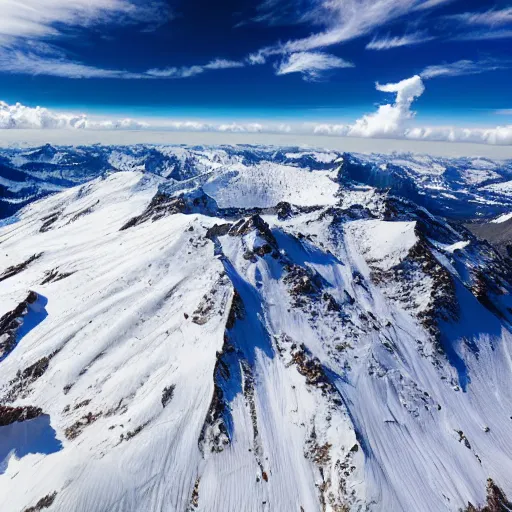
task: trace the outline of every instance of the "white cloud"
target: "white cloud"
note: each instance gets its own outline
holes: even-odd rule
[[[332,45],[367,35],[377,28],[381,27],[399,18],[415,11],[429,9],[451,0],[323,0],[316,3],[310,14],[317,23],[324,26],[325,30],[305,38],[289,41],[282,46],[283,50],[287,52],[307,51]]]
[[[4,72],[33,75],[47,75],[70,78],[145,78],[140,74],[132,73],[122,70],[103,69],[68,60],[63,57],[13,49],[0,48],[0,72]]]
[[[167,1],[163,0],[25,0],[0,0],[0,72],[4,72],[35,75],[39,74],[75,78],[144,78],[141,74],[127,72],[123,70],[98,68],[70,59],[56,45],[59,38],[78,34],[78,29],[96,26],[102,27],[110,23],[118,25],[139,24],[146,30],[150,29],[171,19],[172,15]]]
[[[388,35],[380,38],[374,38],[366,45],[366,49],[375,50],[386,50],[399,47],[409,46],[426,42],[434,39],[433,37],[428,35],[424,32],[415,32],[417,33],[408,34],[401,36],[392,36]]]
[[[312,127],[315,134],[357,137],[389,138],[454,142],[467,142],[506,145],[512,144],[512,125],[500,126],[493,128],[424,127],[413,126],[411,121],[415,118],[416,113],[411,110],[412,102],[424,93],[425,89],[421,76],[418,75],[395,84],[376,85],[377,90],[384,92],[396,93],[396,98],[394,104],[381,105],[375,113],[366,115],[359,119],[354,124],[319,124]]]
[[[262,48],[248,56],[247,61],[251,64],[264,64],[269,57],[304,52],[309,52],[341,43],[371,34],[375,29],[380,28],[400,18],[418,11],[424,11],[453,0],[312,0],[298,1],[294,0],[290,3],[293,8],[291,16],[287,14],[285,19],[290,22],[305,22],[322,27],[322,31],[314,33],[307,37],[293,40]],[[265,0],[262,5],[269,10],[260,21],[273,24],[272,20],[282,19],[283,12],[288,13],[287,8],[283,9],[283,0]],[[406,44],[413,44],[412,39],[416,37],[419,44],[419,35],[398,37],[395,41],[388,40],[388,45],[402,46]],[[380,45],[376,41],[375,46],[375,50]]]
[[[301,73],[306,80],[315,80],[319,79],[323,72],[333,69],[354,67],[353,64],[336,56],[321,52],[300,52],[293,53],[285,58],[276,68],[276,74],[281,75],[293,73]]]
[[[351,136],[372,137],[392,137],[401,136],[410,120],[414,117],[415,113],[411,109],[411,105],[416,98],[422,95],[425,89],[421,78],[417,75],[397,83],[393,83],[382,85],[376,84],[377,90],[390,93],[396,93],[396,98],[394,104],[389,104],[381,105],[375,113],[364,116],[356,121],[350,128],[347,134]]]
[[[512,7],[508,7],[501,9],[493,9],[485,11],[475,12],[466,12],[444,17],[451,23],[455,22],[461,27],[474,29],[467,32],[463,32],[454,37],[455,40],[492,40],[512,38],[512,31],[509,26],[512,25]]]
[[[139,129],[148,127],[147,123],[142,122],[132,119],[110,120],[93,120],[82,114],[77,115],[55,112],[38,106],[34,108],[25,106],[19,103],[12,106],[0,100],[0,129],[61,129],[65,128],[86,129]]]
[[[214,70],[236,68],[244,67],[245,63],[238,61],[234,61],[223,59],[216,59],[204,65],[199,65],[180,67],[172,67],[161,69],[151,69],[145,72],[142,77],[145,78],[188,78],[205,72],[209,70]]]
[[[411,127],[398,132],[394,136],[388,133],[382,134],[369,135],[366,133],[359,133],[353,130],[353,125],[333,124],[318,124],[313,127],[313,133],[320,135],[355,137],[389,138],[424,141],[451,142],[460,142],[475,143],[495,145],[512,145],[512,125],[500,126],[493,128],[460,128],[447,126],[445,127]]]
[[[500,10],[493,9],[481,12],[468,12],[447,16],[446,19],[457,21],[466,25],[478,25],[492,27],[504,25],[512,23],[512,7],[508,7]]]
[[[20,104],[10,105],[0,100],[0,129],[59,129],[82,130],[164,130],[182,132],[257,133],[291,134],[291,133],[370,138],[387,138],[416,140],[481,143],[497,145],[512,145],[512,124],[493,128],[422,127],[413,125],[415,114],[411,109],[413,102],[426,90],[419,75],[394,84],[375,85],[379,91],[397,94],[394,103],[380,106],[375,113],[365,115],[351,124],[262,124],[255,122],[239,122],[215,123],[192,120],[172,120],[160,119],[149,122],[129,118],[116,120],[100,118],[91,118],[84,114],[62,113],[39,107],[32,108]]]
[[[237,122],[225,123],[215,123],[187,120],[165,120],[160,119],[151,124],[147,122],[129,118],[116,120],[99,118],[91,118],[84,114],[77,114],[58,112],[41,107],[30,107],[17,103],[13,105],[0,101],[0,129],[90,129],[103,130],[114,129],[119,130],[160,129],[176,131],[195,131],[199,132],[210,131],[232,133],[257,133],[261,132],[274,133],[287,133],[291,131],[291,127],[287,124],[265,125],[253,122],[241,123]]]
[[[469,60],[462,60],[451,63],[429,66],[422,71],[421,74],[422,78],[428,79],[443,76],[459,76],[484,73],[485,72],[507,68],[507,63],[494,60],[495,59],[488,59],[486,60],[475,61]]]
[[[481,31],[471,31],[466,33],[460,34],[453,39],[461,41],[474,40],[492,40],[505,39],[512,38],[512,30],[505,29],[501,30],[490,30],[486,29]]]
[[[60,27],[81,27],[108,22],[121,23],[153,23],[171,16],[165,2],[145,2],[134,0],[61,0],[24,0],[20,1],[6,0],[0,0],[0,35],[3,39],[24,38],[41,38],[54,37],[61,34]]]
[[[47,48],[39,45],[35,48],[27,47],[22,50],[14,48],[0,48],[0,72],[34,75],[45,75],[69,78],[73,79],[88,78],[142,79],[180,79],[187,78],[206,72],[204,71],[243,67],[246,63],[221,59],[216,59],[206,64],[180,67],[172,67],[161,69],[152,69],[138,73],[117,69],[108,69],[89,66],[82,63],[68,60],[63,55],[52,48]]]
[[[493,128],[468,128],[438,127],[414,128],[406,132],[404,136],[408,139],[438,141],[483,143],[495,145],[508,145],[512,144],[512,125],[500,126]]]

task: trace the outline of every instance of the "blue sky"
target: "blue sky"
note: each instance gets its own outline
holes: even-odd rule
[[[385,103],[393,104],[395,94],[377,90],[375,84],[397,83],[415,75],[421,76],[424,88],[406,108],[406,118],[429,125],[482,126],[512,125],[512,1],[456,0],[229,0],[218,2],[203,0],[135,0],[23,0],[16,2],[0,0],[0,100],[31,106],[39,105],[58,111],[84,112],[92,116],[118,116],[145,119],[160,118],[226,120],[281,120],[289,122],[351,123]]]

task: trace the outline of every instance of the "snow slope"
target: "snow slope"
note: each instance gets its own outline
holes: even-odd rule
[[[433,215],[408,200],[353,180],[339,161],[332,170],[322,168],[333,159],[320,157],[320,169],[262,162],[258,148],[241,156],[203,149],[202,157],[217,163],[214,170],[201,167],[178,180],[139,168],[106,173],[87,183],[31,203],[0,229],[0,428],[0,509],[92,512],[185,511],[459,511],[468,505],[483,506],[487,499],[487,478],[512,496],[512,299],[512,279],[507,262],[463,227]]]

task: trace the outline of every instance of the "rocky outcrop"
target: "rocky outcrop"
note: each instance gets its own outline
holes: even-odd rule
[[[0,427],[9,425],[16,422],[21,422],[39,417],[43,414],[42,408],[31,406],[10,407],[1,405],[0,408]]]
[[[53,357],[58,353],[58,349],[52,353],[36,361],[36,362],[22,370],[19,369],[14,379],[9,382],[9,388],[5,395],[0,399],[0,403],[9,403],[19,398],[25,398],[30,393],[30,386],[42,376],[47,370]]]
[[[28,308],[30,304],[34,304],[37,300],[38,296],[36,292],[30,291],[25,300],[19,303],[15,309],[3,315],[0,319],[0,360],[10,354],[11,351],[15,348],[17,341],[17,333],[23,322],[23,318],[28,314]]]
[[[488,479],[487,484],[487,503],[482,507],[476,507],[470,502],[464,512],[510,512],[512,509],[512,502],[509,501],[501,489],[496,485],[492,479]]]
[[[53,504],[57,495],[56,491],[51,494],[49,494],[40,499],[35,506],[32,506],[23,510],[23,512],[39,512],[44,509],[51,507]]]
[[[36,253],[23,262],[9,267],[0,275],[0,282],[5,280],[18,274],[24,270],[32,263],[40,258],[44,253]]]
[[[156,221],[166,216],[181,213],[189,214],[194,213],[212,213],[217,210],[217,206],[214,200],[201,191],[193,194],[170,195],[163,191],[158,191],[142,214],[132,218],[120,228],[121,231],[149,221]]]

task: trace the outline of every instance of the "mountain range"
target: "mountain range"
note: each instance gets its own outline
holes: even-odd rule
[[[511,262],[512,162],[475,158],[451,159],[413,154],[367,155],[322,150],[252,146],[118,146],[46,147],[0,150],[0,468],[0,509],[7,511],[137,512],[142,511],[451,512],[508,511],[512,505],[512,424],[512,273]]]

